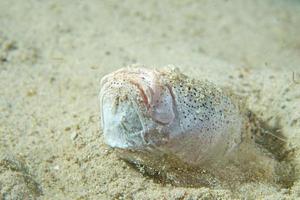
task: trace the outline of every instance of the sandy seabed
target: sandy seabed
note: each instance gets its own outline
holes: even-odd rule
[[[235,0],[213,1],[203,0],[141,1],[103,1],[91,0],[87,1],[71,0],[60,1],[18,0],[0,0],[0,199],[193,199],[300,199],[300,181],[298,177],[300,165],[300,79],[300,1],[285,0]],[[246,97],[250,108],[264,120],[280,122],[281,130],[286,137],[289,147],[295,149],[296,179],[292,187],[286,188],[258,182],[242,184],[233,191],[223,188],[193,188],[177,187],[155,183],[151,178],[145,177],[122,161],[118,159],[112,150],[104,144],[99,123],[99,110],[98,95],[100,88],[100,80],[104,75],[117,69],[135,63],[158,68],[171,64],[176,66],[187,75],[200,79],[207,79],[223,87],[229,87],[239,94]]]

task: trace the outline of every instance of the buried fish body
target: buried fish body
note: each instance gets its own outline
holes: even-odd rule
[[[247,174],[250,170],[252,179],[254,175],[272,177],[276,161],[271,157],[259,152],[253,143],[253,138],[249,130],[253,129],[239,98],[207,81],[198,81],[185,76],[176,69],[168,69],[158,70],[143,68],[123,68],[104,77],[101,81],[100,103],[101,111],[101,122],[105,143],[117,150],[119,156],[138,167],[142,172],[152,175],[159,175],[164,181],[179,185],[197,186],[202,185],[214,185],[222,179],[232,179],[232,175],[227,176],[229,169],[239,177],[246,172],[235,168],[244,168],[247,164]],[[252,162],[268,163],[253,166],[249,164],[250,157]],[[270,171],[267,175],[260,171]],[[242,163],[247,163],[239,167]],[[250,177],[242,177],[246,179]]]

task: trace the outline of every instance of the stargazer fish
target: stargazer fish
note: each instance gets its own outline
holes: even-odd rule
[[[256,155],[255,147],[251,146],[252,137],[250,131],[252,126],[239,98],[207,81],[201,81],[190,78],[183,74],[177,69],[154,69],[130,67],[120,69],[102,78],[101,83],[100,101],[101,113],[101,123],[105,143],[116,149],[120,157],[138,166],[140,170],[151,175],[159,175],[177,185],[210,185],[219,181],[218,176],[227,177],[226,167],[234,171],[237,165],[248,162],[247,156],[267,163],[275,163],[274,159],[260,153]],[[268,176],[273,176],[274,167],[267,164],[262,168],[273,171]],[[236,170],[237,177],[244,173]],[[239,160],[238,164],[233,166],[229,163],[235,163]],[[247,147],[240,148],[245,143]],[[247,171],[254,170],[255,166]]]

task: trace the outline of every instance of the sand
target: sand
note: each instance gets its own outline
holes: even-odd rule
[[[88,1],[70,0],[61,1],[17,0],[0,0],[0,199],[175,199],[293,199],[300,198],[300,181],[298,177],[300,166],[300,152],[297,148],[300,142],[300,1],[266,0],[239,1],[235,0],[213,1],[204,0],[144,1],[102,1],[92,0]],[[137,63],[158,68],[171,64],[177,66],[187,75],[200,79],[207,79],[223,87],[230,87],[237,93],[246,97],[250,108],[264,120],[279,124],[290,148],[295,148],[296,180],[291,188],[285,188],[265,183],[245,183],[233,191],[225,188],[193,188],[177,187],[155,183],[151,178],[145,177],[116,157],[113,150],[104,144],[99,123],[99,110],[98,95],[100,88],[100,80],[102,76],[121,67]]]

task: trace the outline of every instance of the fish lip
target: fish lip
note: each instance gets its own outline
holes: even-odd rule
[[[149,111],[151,105],[150,104],[151,95],[150,97],[149,95],[143,87],[143,85],[133,80],[130,80],[130,83],[135,86],[138,90],[142,98],[142,102],[144,103],[148,111]],[[151,88],[147,87],[147,90],[148,88],[151,92]]]
[[[165,122],[161,121],[154,117],[154,110],[153,110],[156,105],[155,103],[156,99],[154,101],[152,97],[155,96],[152,88],[148,86],[146,86],[146,90],[145,89],[145,87],[141,86],[141,84],[137,82],[131,82],[132,84],[136,86],[139,91],[141,96],[142,96],[143,102],[145,105],[147,109],[147,114],[152,120],[160,125],[167,125],[171,123],[174,119],[175,117],[175,113],[174,115],[170,121]],[[169,93],[170,93],[172,100],[172,107],[174,113],[174,106],[175,98],[171,88],[167,85],[166,84],[166,88]],[[158,92],[159,94],[160,97],[162,89],[161,91],[161,88]],[[146,91],[149,91],[150,92],[146,92]]]

